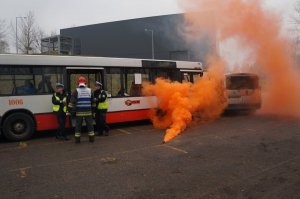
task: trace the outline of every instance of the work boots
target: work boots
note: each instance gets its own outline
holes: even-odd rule
[[[89,142],[93,143],[95,140],[94,136],[89,136]]]
[[[80,137],[75,137],[75,142],[76,144],[80,144]]]

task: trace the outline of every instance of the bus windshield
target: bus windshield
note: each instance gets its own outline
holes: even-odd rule
[[[257,76],[230,76],[226,78],[226,81],[227,89],[232,90],[249,89],[257,89],[259,87],[258,82],[259,81]]]

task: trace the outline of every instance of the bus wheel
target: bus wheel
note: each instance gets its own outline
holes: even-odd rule
[[[23,113],[15,113],[10,115],[5,119],[5,120],[3,124],[3,134],[8,140],[13,141],[20,141],[29,139],[33,134],[34,130],[34,123],[33,119],[30,115]]]

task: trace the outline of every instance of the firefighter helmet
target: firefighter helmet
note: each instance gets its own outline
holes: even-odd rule
[[[79,84],[77,85],[85,85],[86,83],[86,78],[82,76],[81,75],[78,79],[77,83]]]

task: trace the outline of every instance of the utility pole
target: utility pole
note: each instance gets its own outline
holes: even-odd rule
[[[149,29],[145,29],[146,32],[151,32],[152,40],[152,59],[155,59],[154,50],[154,30]]]

